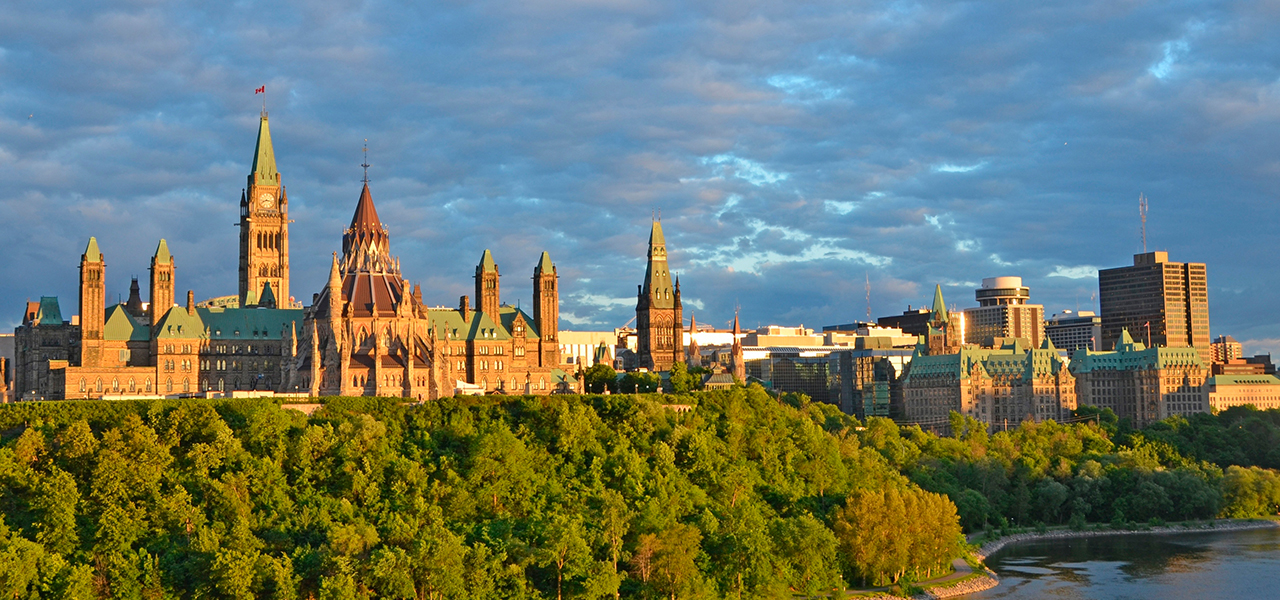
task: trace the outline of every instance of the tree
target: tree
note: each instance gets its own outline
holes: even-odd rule
[[[598,394],[609,392],[615,392],[617,388],[617,374],[615,370],[607,364],[601,363],[597,363],[588,369],[584,375],[586,390],[591,393]]]
[[[542,533],[543,541],[540,559],[541,564],[555,566],[557,577],[557,600],[563,599],[563,585],[566,574],[571,577],[585,574],[590,565],[590,549],[585,541],[582,521],[576,516],[559,513],[552,516]]]
[[[694,378],[689,372],[685,363],[679,361],[674,363],[670,369],[668,381],[669,385],[669,392],[677,394],[684,394],[693,390],[694,386]]]
[[[654,579],[660,589],[668,593],[671,600],[676,600],[678,596],[694,588],[699,580],[699,570],[696,559],[700,551],[701,534],[697,528],[686,524],[678,523],[658,534],[658,550],[654,558]]]

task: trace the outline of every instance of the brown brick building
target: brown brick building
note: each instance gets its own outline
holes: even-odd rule
[[[366,180],[350,227],[343,234],[341,259],[335,253],[329,281],[305,310],[289,294],[288,200],[276,163],[265,112],[260,121],[252,170],[240,201],[239,294],[196,305],[189,290],[185,306],[176,305],[176,262],[162,239],[151,260],[149,302],[144,304],[135,279],[129,301],[106,306],[106,259],[92,237],[80,259],[79,314],[64,321],[56,297],[29,304],[15,335],[14,397],[32,399],[182,396],[248,391],[313,394],[384,395],[429,399],[452,394],[465,387],[493,392],[543,393],[574,388],[575,382],[559,368],[558,277],[549,256],[544,252],[534,268],[534,316],[500,302],[499,269],[487,249],[475,271],[477,310],[471,310],[465,295],[458,309],[426,306],[420,291],[401,277],[399,261],[390,255],[388,231],[378,219]]]
[[[655,220],[652,225],[649,242],[648,261],[644,283],[638,286],[636,317],[638,366],[649,371],[667,371],[676,361],[684,361],[682,310],[678,277],[673,285],[668,266],[666,243],[660,221]]]

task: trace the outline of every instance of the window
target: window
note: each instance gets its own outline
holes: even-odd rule
[[[96,379],[96,392],[100,394],[101,393],[103,392],[103,384],[101,378]]]
[[[85,379],[81,378],[80,381],[79,386],[79,390],[82,394],[83,393],[87,391],[87,383]]]
[[[152,390],[152,383],[149,377],[148,377],[145,382],[145,393],[151,394]]]
[[[186,393],[190,391],[190,384],[188,379],[184,378],[183,383],[183,392]]]
[[[173,384],[172,379],[167,379],[166,382],[166,392],[168,393],[172,393],[173,391]]]

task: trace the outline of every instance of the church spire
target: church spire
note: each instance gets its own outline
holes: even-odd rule
[[[654,220],[652,226],[649,240],[648,263],[642,293],[649,298],[649,305],[655,308],[674,308],[674,291],[668,267],[665,239],[660,221]]]
[[[940,323],[945,324],[949,322],[949,315],[945,306],[940,285],[936,285],[932,309],[932,320],[935,324]]]
[[[264,185],[277,185],[279,180],[269,128],[267,115],[264,111],[261,116],[259,129],[251,173],[251,184]]]

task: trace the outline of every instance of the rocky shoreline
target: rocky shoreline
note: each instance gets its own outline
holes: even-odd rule
[[[990,556],[1007,545],[1019,542],[1044,539],[1058,539],[1081,538],[1120,535],[1151,534],[1172,534],[1217,531],[1229,531],[1272,528],[1280,527],[1280,522],[1269,520],[1241,520],[1225,519],[1212,522],[1212,526],[1196,526],[1180,525],[1152,527],[1144,530],[1129,530],[1051,531],[1044,533],[1031,532],[1010,535],[984,544],[975,552],[975,556],[984,561]]]

